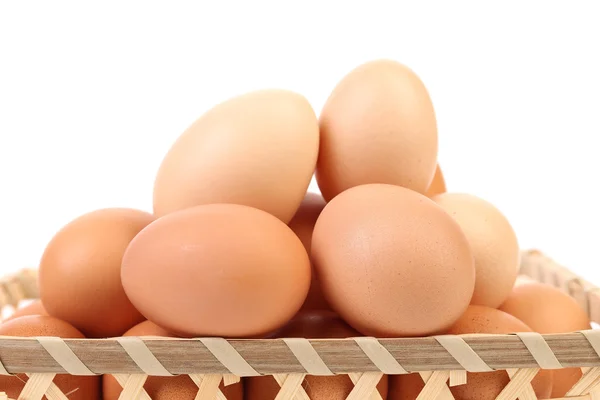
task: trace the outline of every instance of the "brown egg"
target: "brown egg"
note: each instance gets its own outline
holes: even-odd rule
[[[120,273],[122,257],[131,240],[155,218],[151,214],[134,209],[118,208],[96,210],[77,218],[61,229],[48,244],[43,254],[39,269],[40,297],[49,314],[69,322],[89,337],[95,338],[119,336],[131,327],[144,320],[142,316],[133,306],[125,294],[121,282]]]
[[[319,134],[317,118],[309,102],[301,95],[286,90],[261,90],[233,98],[214,107],[192,124],[173,145],[161,164],[154,186],[154,212],[157,216],[198,205],[217,203],[231,203],[251,206],[268,212],[287,223],[292,217],[300,204],[312,178],[318,154]]]
[[[354,69],[338,83],[323,108],[319,120],[321,137],[316,177],[321,192],[328,201],[345,190],[362,184],[379,183],[399,185],[422,193],[426,192],[435,172],[438,146],[436,118],[430,97],[423,83],[415,73],[402,64],[388,60],[376,60],[364,64]]]
[[[465,334],[470,333],[503,334],[525,332],[531,332],[531,328],[518,319],[504,312],[489,307],[472,305],[467,310],[463,316],[446,332],[450,334]],[[467,385],[456,386],[450,389],[457,400],[493,400],[499,394],[509,381],[507,371],[497,371],[481,373],[467,373]],[[541,370],[536,376],[532,382],[533,389],[539,399],[547,399],[552,391],[552,370]]]
[[[83,334],[71,325],[63,321],[49,316],[29,315],[15,318],[0,324],[0,336],[34,337],[41,336],[48,336],[66,338],[84,338]],[[64,374],[57,374],[53,381],[63,393],[69,394],[69,400],[91,400],[100,399],[100,376],[75,376]],[[0,376],[0,392],[3,391],[11,398],[17,399],[24,386],[28,378],[24,373],[17,376]]]
[[[41,301],[39,299],[31,302],[25,306],[18,308],[7,318],[3,321],[8,321],[22,316],[33,315],[48,315],[46,310]]]
[[[466,239],[457,223],[435,203],[423,195],[401,187],[383,184],[360,185],[343,192],[328,203],[317,220],[313,234],[311,254],[327,301],[338,314],[353,327],[363,334],[382,337],[427,335],[448,328],[462,315],[472,296],[475,277],[473,257]]]
[[[255,337],[263,335],[281,327],[297,313],[306,298],[311,281],[310,260],[301,242],[291,229],[278,219],[263,211],[246,206],[229,204],[214,204],[195,207],[170,214],[155,221],[137,235],[123,256],[122,277],[124,288],[132,302],[151,321],[183,336]]]
[[[500,309],[522,320],[536,332],[544,334],[563,333],[591,329],[590,319],[586,313],[572,297],[558,289],[548,285],[536,282],[527,282],[516,286],[505,302],[501,305]],[[554,371],[554,387],[552,393],[553,398],[563,397],[570,388],[580,379],[582,374],[580,368],[569,368]]]
[[[520,263],[520,250],[515,232],[506,218],[498,209],[488,202],[472,195],[457,193],[444,193],[431,198],[458,222],[468,240],[475,258],[476,276],[475,289],[473,295],[472,304],[497,308],[506,298],[514,286]]]
[[[199,389],[187,374],[173,377],[163,377],[153,376],[147,378],[144,389],[153,400],[194,400]],[[149,321],[145,321],[128,330],[123,336],[152,336],[175,337],[173,334]],[[120,385],[112,375],[104,375],[103,380],[103,400],[118,400],[123,388]],[[225,387],[221,382],[220,389],[228,400],[243,400],[243,387],[242,382]]]
[[[419,373],[413,373],[409,374],[390,376],[388,400],[416,400],[418,396],[424,387],[424,382]]]
[[[323,198],[320,194],[308,192],[305,196],[298,210],[288,225],[301,241],[305,248],[308,254],[310,254],[312,235],[315,223],[322,210],[326,204]],[[330,308],[325,299],[318,282],[317,275],[313,268],[311,278],[312,276],[311,284],[307,298],[302,307],[302,310],[326,310]]]
[[[333,313],[328,311],[306,311],[300,313],[288,324],[272,337],[302,337],[311,339],[322,338],[346,338],[360,335]],[[311,400],[344,400],[355,386],[347,375],[339,375],[337,376],[306,376],[303,386]],[[254,378],[246,378],[245,386],[246,400],[270,400],[275,399],[280,387],[272,376],[265,376]],[[386,399],[388,390],[388,377],[384,376],[376,387],[384,400]]]
[[[427,197],[432,197],[438,194],[445,193],[446,191],[446,186],[444,177],[439,165],[439,163],[436,167],[435,174],[431,183],[426,193]]]

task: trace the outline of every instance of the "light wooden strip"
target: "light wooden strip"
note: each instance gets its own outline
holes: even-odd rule
[[[221,338],[201,338],[200,340],[204,345],[224,367],[228,369],[233,375],[242,376],[259,376],[260,374],[253,368],[248,363],[235,349],[229,342]]]
[[[600,368],[593,368],[588,370],[587,370],[577,383],[566,393],[566,396],[576,396],[580,395],[587,394],[586,390],[592,386],[597,379],[600,378]]]
[[[53,383],[51,383],[46,392],[46,396],[48,400],[69,400],[67,396]]]
[[[519,395],[518,399],[521,400],[537,400],[537,397],[531,385],[526,385]],[[508,369],[507,371],[509,378],[513,379],[512,378],[518,371],[518,369]]]
[[[196,400],[213,400],[216,398],[219,391],[219,386],[222,379],[222,375],[209,374],[211,375],[204,375],[195,399]]]
[[[279,385],[281,387],[283,387],[290,375],[294,377],[288,384],[290,389],[287,388],[283,395],[287,395],[291,393],[295,393],[294,397],[288,399],[293,400],[311,400],[302,386],[302,382],[303,382],[305,378],[305,374],[278,374],[273,376],[273,377]],[[300,384],[296,385],[295,382],[300,379]],[[295,386],[295,392],[291,390]]]
[[[299,338],[284,338],[283,340],[305,370],[310,375],[323,376],[334,375],[323,361],[317,352],[307,339]]]
[[[446,335],[434,336],[434,338],[447,350],[465,370],[471,372],[486,372],[493,371],[465,341],[460,336]]]
[[[424,387],[418,396],[416,400],[432,400],[437,399],[440,393],[447,387],[446,383],[449,377],[449,371],[435,371],[427,381]]]
[[[516,334],[522,341],[528,349],[533,357],[541,368],[546,369],[559,369],[563,368],[561,364],[556,357],[544,339],[541,334],[533,332],[524,332]]]
[[[117,340],[130,357],[145,374],[153,376],[173,376],[160,362],[148,348],[141,338],[135,337],[119,337]]]
[[[277,394],[274,400],[289,400],[300,399],[303,397],[297,395],[300,390],[306,394],[302,388],[302,384],[305,378],[306,374],[288,374],[282,381],[281,388]]]
[[[369,398],[373,393],[377,391],[376,387],[383,376],[383,373],[379,372],[366,372],[368,373],[363,373],[359,380],[356,382],[355,386],[345,400],[364,400]]]
[[[353,339],[363,351],[368,358],[376,365],[378,369],[384,373],[389,375],[404,374],[408,373],[392,355],[381,344],[376,338],[368,337],[358,337]]]
[[[223,377],[223,382],[224,386],[229,386],[240,382],[241,380],[239,376],[237,376],[229,374],[225,374]]]
[[[530,383],[537,373],[538,373],[539,369],[520,369],[512,376],[510,381],[496,398],[496,400],[514,400],[518,398],[523,399],[520,396],[522,392],[524,396],[527,396],[526,390],[528,390],[527,387],[531,387]],[[537,399],[533,397],[533,400]]]
[[[68,400],[67,396],[52,382],[51,383],[46,391],[46,396],[48,400]],[[27,374],[28,377],[31,377],[32,374]]]
[[[451,392],[449,387],[447,385],[443,385],[441,391],[437,396],[435,400],[455,400],[455,399]],[[424,383],[426,384],[431,378],[433,374],[433,371],[422,371],[424,372],[419,372],[419,374]],[[447,373],[450,375],[451,371]],[[466,370],[465,373],[466,375]]]
[[[363,374],[364,373],[350,373],[349,376],[352,382],[352,383],[356,385],[358,381],[359,381]],[[376,389],[377,390],[373,390],[368,400],[383,400],[378,390]]]
[[[117,380],[117,381],[121,387],[125,387],[127,383],[129,376],[130,375],[122,374],[116,374],[112,376]],[[152,400],[146,391],[142,388],[137,398],[131,400]]]
[[[41,400],[45,394],[53,380],[56,374],[51,373],[47,374],[43,373],[41,374],[32,374],[26,383],[19,396],[17,400]]]
[[[194,374],[190,374],[192,375],[189,375],[193,382],[197,385],[199,390],[203,382],[204,378],[205,375]],[[218,389],[217,392],[216,396],[216,400],[227,400],[226,398],[220,389]],[[211,399],[212,400],[215,398]]]
[[[0,375],[10,375],[9,373],[4,366],[1,360],[0,361]]]
[[[466,384],[467,382],[467,371],[462,370],[458,370],[456,371],[450,371],[449,374],[449,386],[452,387]]]
[[[128,377],[126,384],[123,387],[123,389],[118,400],[128,400],[137,399],[143,388],[148,376],[140,374],[133,374]]]
[[[62,339],[57,337],[36,337],[37,340],[42,346],[67,373],[71,375],[95,375],[74,353]]]

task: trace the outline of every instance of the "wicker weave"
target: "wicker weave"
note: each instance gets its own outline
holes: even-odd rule
[[[364,337],[344,339],[312,339],[228,340],[216,338],[181,339],[161,338],[68,339],[48,338],[18,338],[0,337],[0,373],[27,373],[30,377],[19,399],[39,400],[45,395],[50,400],[67,399],[52,382],[54,375],[68,373],[74,375],[113,374],[124,389],[120,399],[151,399],[142,389],[147,376],[189,375],[199,388],[197,400],[227,399],[217,389],[222,380],[225,385],[236,383],[242,377],[273,375],[282,388],[276,400],[310,400],[301,385],[306,375],[348,374],[355,385],[347,400],[382,399],[375,389],[383,374],[392,375],[418,371],[426,384],[417,400],[454,399],[448,387],[466,383],[466,372],[480,372],[506,369],[511,379],[497,400],[536,400],[530,383],[540,368],[549,369],[582,367],[582,379],[567,393],[568,399],[592,399],[600,393],[600,329],[565,334],[543,335],[532,333],[504,335],[448,335],[423,338],[379,339]],[[600,322],[600,296],[597,288],[533,249],[523,253],[521,271],[535,279],[557,287],[574,297],[595,322]],[[25,270],[0,282],[0,305],[16,306],[20,300],[38,297],[36,270]],[[31,366],[31,358],[38,360]]]

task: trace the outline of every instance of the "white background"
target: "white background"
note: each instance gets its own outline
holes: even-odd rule
[[[600,218],[598,193],[600,110],[600,26],[594,2],[525,2],[521,1],[485,2],[421,2],[411,7],[398,2],[380,3],[369,1],[359,7],[333,2],[205,2],[189,7],[174,2],[159,8],[146,2],[91,3],[83,2],[1,2],[0,13],[0,268],[3,272],[37,264],[46,243],[60,227],[78,215],[100,207],[125,206],[150,210],[153,178],[164,153],[179,134],[209,107],[231,96],[259,88],[280,87],[302,92],[318,112],[336,81],[358,64],[378,57],[393,58],[410,66],[421,76],[430,91],[438,115],[441,163],[450,190],[471,192],[496,204],[513,223],[523,248],[536,247],[581,274],[600,283]]]

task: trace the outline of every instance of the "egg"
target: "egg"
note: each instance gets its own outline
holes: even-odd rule
[[[215,203],[230,203],[251,206],[268,212],[287,223],[293,216],[301,202],[313,175],[317,159],[319,143],[319,131],[317,118],[309,102],[301,95],[285,90],[263,90],[244,94],[221,103],[207,112],[192,124],[175,142],[164,158],[156,176],[154,187],[154,214],[160,216],[194,206]]]
[[[310,286],[311,272],[309,257],[300,240],[286,224],[266,212],[247,206],[231,204],[214,204],[194,207],[169,214],[150,224],[137,235],[126,250],[123,260],[121,273],[125,291],[133,303],[147,319],[182,336],[254,337],[263,335],[281,327],[297,313],[305,300]]]
[[[428,197],[432,197],[438,194],[445,193],[446,191],[446,185],[444,176],[440,168],[439,164],[437,164],[435,174],[431,183],[430,184],[426,194]]]
[[[456,222],[430,199],[409,189],[387,184],[370,184],[353,187],[338,195],[325,206],[318,219],[313,232],[311,253],[324,295],[333,309],[355,329],[365,335],[384,337],[428,335],[447,328],[461,316],[471,300],[475,278],[474,260],[467,239]]]
[[[521,320],[536,332],[544,334],[565,333],[591,329],[590,319],[587,314],[572,297],[558,289],[546,284],[535,282],[523,282],[515,287],[504,303],[500,306],[500,310],[510,314]],[[552,398],[559,398],[565,396],[566,392],[580,379],[582,374],[580,368],[568,368],[554,371],[554,387],[552,393]]]
[[[300,337],[312,339],[323,338],[346,338],[360,335],[336,315],[329,311],[316,311],[304,311],[299,314],[283,328],[272,336],[277,338]],[[307,376],[302,385],[311,400],[345,400],[354,387],[354,385],[347,375],[327,376],[312,376]],[[272,376],[247,378],[245,388],[246,400],[264,400],[275,399],[280,387]],[[379,392],[384,400],[386,399],[388,390],[388,376],[383,376],[377,387]]]
[[[17,318],[22,316],[33,315],[48,315],[48,314],[40,299],[29,302],[30,303],[22,307],[17,308],[11,315],[3,321],[6,321]]]
[[[33,337],[48,336],[66,338],[73,338],[77,339],[84,338],[84,335],[74,327],[66,322],[50,316],[32,315],[15,318],[0,324],[0,336]],[[53,381],[63,393],[68,394],[69,400],[91,400],[100,399],[100,376],[76,376],[64,374],[57,374]],[[11,398],[17,399],[23,388],[28,378],[25,374],[20,374],[16,376],[0,376],[0,391],[5,392]]]
[[[308,192],[305,196],[296,213],[288,225],[301,241],[305,248],[308,254],[310,254],[312,235],[315,223],[326,203],[321,195],[316,193]],[[311,277],[312,279],[308,295],[302,307],[302,310],[326,310],[330,308],[325,299],[319,285],[317,276],[313,268]]]
[[[179,375],[181,376],[167,377],[152,376],[148,377],[144,385],[144,389],[153,400],[194,400],[199,389],[188,375]],[[123,336],[137,336],[141,337],[146,336],[175,337],[171,333],[149,321],[145,321],[128,330]],[[118,400],[122,390],[121,386],[112,375],[104,375],[103,380],[103,400]],[[221,382],[220,389],[228,400],[243,400],[243,386],[241,382],[225,387]]]
[[[123,208],[111,208],[93,211],[77,218],[66,225],[54,236],[45,249],[39,267],[39,283],[40,297],[49,314],[70,323],[80,330],[88,337],[96,338],[120,336],[124,332],[144,319],[127,298],[121,283],[120,273],[122,257],[131,240],[146,226],[155,219],[151,214],[139,210]]]
[[[324,105],[319,120],[321,138],[316,173],[316,179],[321,192],[327,201],[349,188],[363,184],[380,183],[399,185],[422,193],[426,192],[435,173],[438,147],[437,124],[432,102],[424,84],[414,72],[400,63],[390,60],[375,60],[363,64],[351,71],[338,83]]]
[[[515,232],[506,217],[494,206],[488,202],[473,195],[458,193],[443,193],[431,198],[456,220],[467,237],[475,258],[476,276],[475,289],[473,295],[472,304],[497,308],[506,299],[515,283],[519,268],[520,260],[520,249]]]
[[[482,333],[491,334],[503,334],[521,332],[531,332],[530,328],[518,319],[506,313],[486,306],[469,306],[463,316],[445,333],[452,334]],[[510,380],[506,371],[493,371],[495,372],[467,373],[467,384],[449,388],[456,400],[491,400],[496,398]],[[398,375],[390,377],[390,390],[388,400],[414,400],[424,386],[422,379],[416,374]],[[549,397],[552,387],[552,370],[541,370],[532,381],[532,386],[538,398],[545,399]]]

